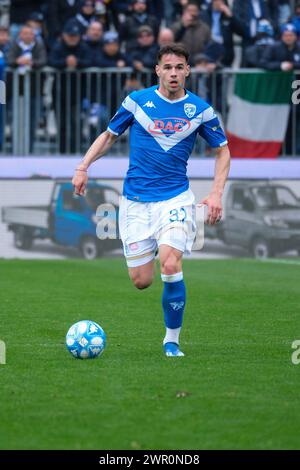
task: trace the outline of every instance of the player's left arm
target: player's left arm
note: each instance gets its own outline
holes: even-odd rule
[[[229,150],[228,145],[225,145],[216,149],[216,154],[215,171],[213,184],[210,193],[201,201],[199,205],[206,204],[208,209],[207,214],[206,223],[213,225],[221,219],[222,215],[222,197],[226,181],[229,173],[230,165],[230,154]]]

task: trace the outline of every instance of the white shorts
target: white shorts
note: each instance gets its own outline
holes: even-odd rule
[[[130,200],[123,196],[120,206],[119,215],[119,225],[120,233],[123,244],[124,254],[126,258],[128,267],[136,267],[145,264],[154,259],[157,250],[161,244],[165,244],[175,248],[184,253],[190,254],[196,233],[195,214],[195,196],[189,188],[188,190],[169,200],[154,202],[137,202]]]

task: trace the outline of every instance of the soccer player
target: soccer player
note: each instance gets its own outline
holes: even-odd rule
[[[158,85],[132,93],[126,97],[117,113],[111,120],[107,129],[94,142],[77,168],[72,181],[76,194],[83,195],[88,181],[87,170],[91,164],[106,153],[121,134],[130,126],[130,156],[129,167],[124,183],[123,195],[119,215],[119,226],[130,278],[137,289],[144,289],[151,285],[154,275],[154,259],[158,249],[163,287],[162,303],[166,332],[163,342],[164,354],[171,357],[184,356],[179,347],[179,339],[186,299],[186,294],[182,268],[182,253],[190,253],[195,236],[195,202],[186,173],[187,162],[190,156],[198,133],[212,147],[216,148],[216,159],[214,180],[209,195],[200,203],[207,205],[207,223],[214,224],[222,217],[222,194],[229,171],[230,157],[226,138],[214,111],[210,105],[189,91],[185,89],[185,82],[190,72],[188,61],[188,53],[182,45],[172,44],[160,48],[156,72],[159,79]]]

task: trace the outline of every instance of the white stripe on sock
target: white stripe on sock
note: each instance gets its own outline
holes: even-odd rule
[[[179,337],[181,329],[181,327],[173,329],[167,328],[166,329],[166,333],[165,337],[163,341],[163,344],[165,344],[168,342],[170,342],[175,343],[179,345]]]
[[[163,282],[173,283],[181,281],[183,278],[183,273],[182,271],[175,274],[169,275],[161,274],[161,278]]]

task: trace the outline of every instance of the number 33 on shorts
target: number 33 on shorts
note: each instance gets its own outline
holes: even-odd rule
[[[178,208],[170,210],[170,215],[171,217],[169,219],[170,222],[184,222],[187,216],[186,211],[184,207],[180,207],[182,208],[176,209]]]

